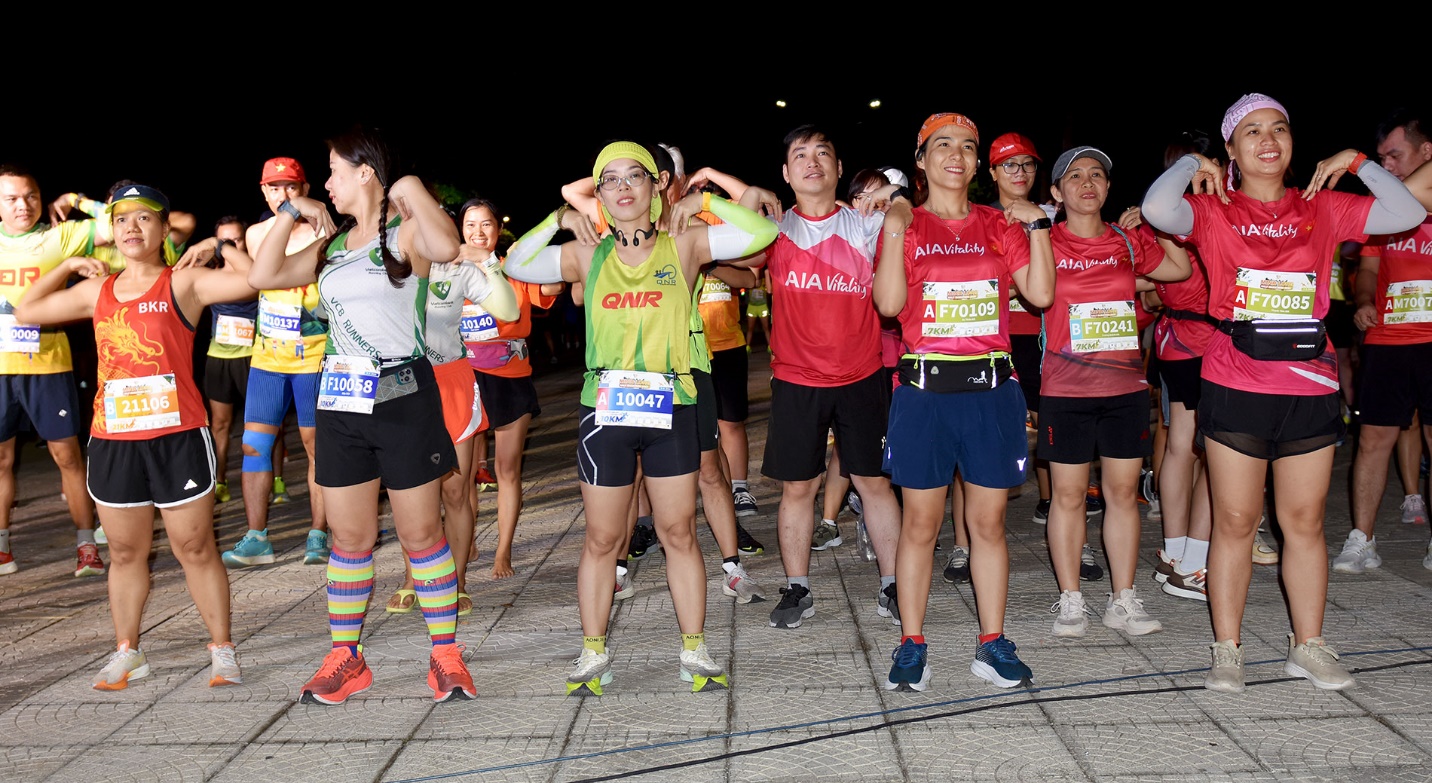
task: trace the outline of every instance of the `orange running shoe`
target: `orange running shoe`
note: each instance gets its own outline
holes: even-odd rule
[[[474,481],[480,492],[497,488],[497,482],[492,474],[486,466],[481,466],[476,470]]]
[[[475,688],[471,677],[462,657],[466,645],[454,644],[434,645],[432,652],[428,677],[428,684],[434,692],[434,701],[439,703],[457,699],[469,700],[475,696]]]
[[[346,646],[334,647],[326,656],[318,671],[310,681],[303,686],[300,701],[314,704],[335,705],[342,704],[348,697],[367,690],[372,686],[372,674],[362,656],[361,649],[357,652]]]

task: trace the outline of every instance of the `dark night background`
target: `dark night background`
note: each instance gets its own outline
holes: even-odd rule
[[[560,185],[588,174],[599,148],[613,138],[676,144],[686,155],[689,170],[707,164],[775,191],[788,206],[793,200],[781,177],[782,136],[793,127],[811,120],[831,130],[844,166],[841,195],[851,174],[863,167],[889,164],[913,172],[912,152],[919,123],[933,111],[959,111],[980,126],[982,169],[991,139],[1008,130],[1023,132],[1034,140],[1047,168],[1063,149],[1080,144],[1097,145],[1114,160],[1108,217],[1136,202],[1161,169],[1164,145],[1178,131],[1196,128],[1217,136],[1223,111],[1247,91],[1265,92],[1288,106],[1296,144],[1293,165],[1296,182],[1305,183],[1319,159],[1351,146],[1374,156],[1373,129],[1387,110],[1421,96],[1421,83],[1390,77],[1387,70],[1355,65],[1347,69],[1267,68],[1265,74],[1215,78],[1203,73],[1197,86],[1150,88],[1106,86],[1107,78],[1089,79],[1089,86],[1069,87],[1050,69],[1017,80],[1040,88],[1008,87],[997,77],[945,88],[932,77],[892,80],[900,89],[861,86],[858,80],[820,80],[817,89],[802,88],[796,79],[757,79],[735,90],[705,79],[683,89],[652,88],[618,98],[598,89],[580,97],[554,92],[550,80],[529,75],[478,100],[466,100],[454,78],[396,92],[379,85],[336,93],[329,88],[308,97],[304,83],[288,83],[277,98],[266,97],[271,88],[249,89],[246,101],[191,99],[183,109],[102,111],[90,122],[74,120],[67,92],[34,95],[23,120],[12,112],[0,129],[0,159],[22,164],[36,175],[47,203],[68,190],[99,198],[116,179],[131,178],[164,189],[175,207],[198,216],[196,239],[211,235],[214,219],[231,212],[252,221],[265,209],[256,183],[264,159],[281,155],[299,158],[321,200],[327,172],[325,139],[357,121],[384,129],[410,171],[461,194],[491,197],[513,219],[509,226],[518,235],[561,203]],[[202,96],[208,74],[197,70],[173,77],[194,79],[190,94]],[[96,100],[124,100],[123,90],[101,90]],[[986,172],[976,179],[991,193]]]

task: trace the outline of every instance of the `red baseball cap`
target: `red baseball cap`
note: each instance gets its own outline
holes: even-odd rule
[[[268,184],[280,181],[295,181],[301,184],[308,184],[302,165],[296,159],[285,157],[278,157],[267,160],[264,164],[260,184]]]
[[[1042,162],[1035,149],[1033,142],[1024,135],[1017,133],[1007,133],[998,137],[992,142],[989,161],[991,167],[999,165],[1015,155],[1028,154],[1038,161]]]

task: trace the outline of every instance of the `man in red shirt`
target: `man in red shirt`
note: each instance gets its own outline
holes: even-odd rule
[[[1403,234],[1372,237],[1363,247],[1355,287],[1354,325],[1365,332],[1361,354],[1361,376],[1357,391],[1360,426],[1353,470],[1351,506],[1354,527],[1331,566],[1335,572],[1356,574],[1381,565],[1374,533],[1375,521],[1386,486],[1389,460],[1401,430],[1420,421],[1423,439],[1432,437],[1428,424],[1432,406],[1432,219]],[[1432,143],[1420,117],[1401,109],[1384,120],[1377,131],[1377,152],[1382,166],[1402,181],[1432,156]],[[1414,485],[1402,504],[1403,522],[1427,522],[1426,504]],[[1422,564],[1432,570],[1432,547]]]

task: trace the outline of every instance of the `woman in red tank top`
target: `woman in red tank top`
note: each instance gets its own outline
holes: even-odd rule
[[[251,259],[235,246],[217,248],[229,257],[222,270],[195,266],[174,270],[165,264],[162,245],[168,232],[169,200],[155,188],[134,184],[115,194],[108,208],[116,246],[128,262],[121,272],[111,276],[104,262],[90,258],[71,258],[38,280],[15,312],[23,323],[50,324],[93,319],[98,359],[95,413],[89,444],[89,490],[109,539],[112,561],[107,581],[118,647],[92,682],[98,690],[118,690],[151,671],[139,644],[140,623],[150,587],[149,565],[154,511],[158,507],[172,549],[184,569],[193,600],[211,637],[211,686],[240,683],[240,671],[230,635],[230,594],[213,531],[215,464],[205,407],[191,371],[194,327],[206,306],[255,298],[258,292],[246,283]],[[65,285],[73,274],[85,278],[66,289]]]

